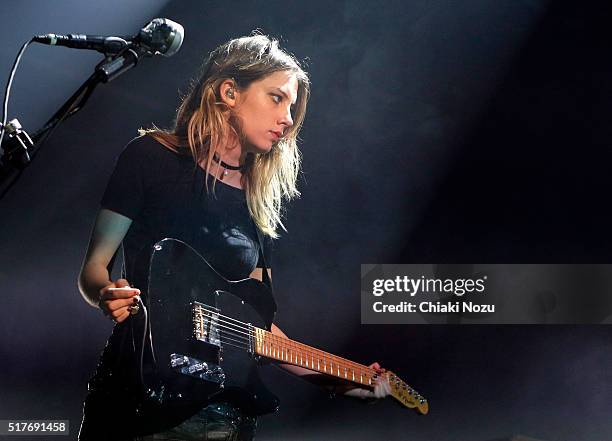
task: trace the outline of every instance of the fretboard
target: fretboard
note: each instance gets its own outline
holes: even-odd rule
[[[321,373],[364,385],[372,385],[376,371],[366,366],[284,337],[275,335],[268,331],[253,326],[254,348],[256,354],[284,363],[302,367]]]

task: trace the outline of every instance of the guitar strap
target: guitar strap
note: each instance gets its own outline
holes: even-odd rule
[[[267,285],[271,292],[274,298],[274,292],[273,285],[268,273],[268,267],[267,263],[264,250],[262,233],[254,221],[252,221],[258,238],[259,243],[259,247],[262,258],[263,263],[262,278],[263,283]]]

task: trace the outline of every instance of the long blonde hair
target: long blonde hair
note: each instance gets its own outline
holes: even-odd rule
[[[139,132],[149,135],[168,148],[178,153],[190,153],[196,164],[205,164],[206,172],[213,176],[213,193],[217,177],[211,171],[213,157],[220,147],[226,130],[232,130],[242,140],[239,122],[230,117],[227,125],[223,112],[229,109],[220,98],[220,85],[227,79],[232,79],[239,91],[247,89],[251,83],[277,71],[292,71],[298,82],[298,93],[292,117],[295,124],[287,129],[283,137],[269,152],[262,154],[247,153],[241,182],[245,192],[249,211],[257,226],[266,234],[274,238],[278,237],[277,230],[279,226],[286,231],[282,221],[282,202],[300,196],[296,183],[301,164],[301,154],[297,146],[297,139],[304,120],[311,86],[308,77],[294,56],[281,49],[277,40],[255,33],[250,36],[233,39],[218,47],[209,54],[197,79],[192,81],[188,92],[178,109],[173,129],[163,130],[156,127]],[[206,185],[208,192],[208,179]]]

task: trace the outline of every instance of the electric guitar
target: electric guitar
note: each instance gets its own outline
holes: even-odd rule
[[[175,239],[165,239],[155,244],[150,262],[147,292],[142,312],[133,318],[142,334],[139,364],[142,386],[147,400],[161,407],[197,403],[203,404],[219,398],[228,398],[237,401],[243,410],[255,416],[276,411],[279,401],[265,386],[259,376],[258,366],[267,361],[299,366],[367,388],[372,387],[377,374],[374,369],[287,338],[273,335],[270,330],[276,307],[269,288],[265,284],[250,278],[238,281],[229,281],[216,272],[212,266],[188,244]],[[426,415],[429,409],[427,400],[393,373],[389,371],[383,373],[390,383],[392,396],[404,406]]]

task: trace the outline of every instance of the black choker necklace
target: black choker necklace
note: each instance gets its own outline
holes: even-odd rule
[[[243,171],[244,167],[245,166],[234,166],[227,164],[223,161],[218,159],[217,155],[213,155],[213,160],[218,164],[224,169],[223,172],[219,178],[221,180],[223,180],[226,175],[230,174],[228,170],[237,171]]]
[[[241,166],[236,166],[230,165],[224,162],[225,161],[220,161],[217,155],[213,155],[213,160],[224,168],[228,170],[241,171],[243,170],[244,166],[240,165]]]

